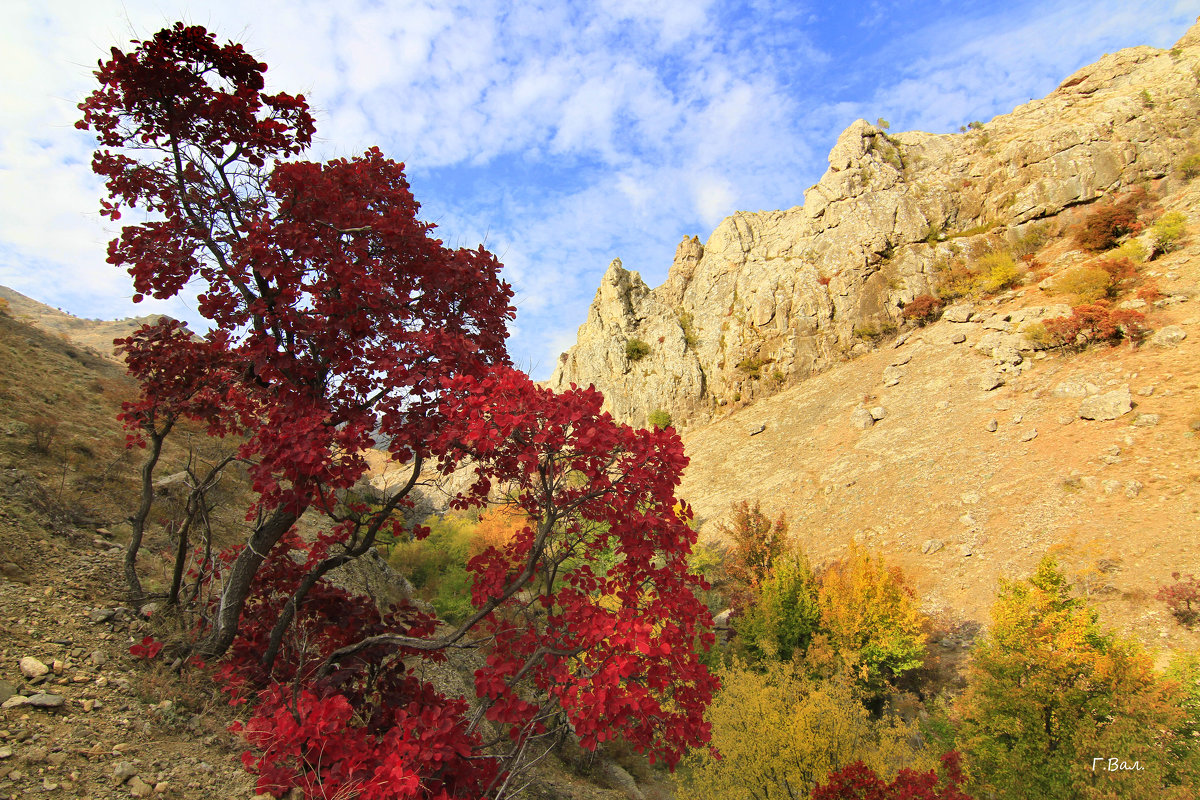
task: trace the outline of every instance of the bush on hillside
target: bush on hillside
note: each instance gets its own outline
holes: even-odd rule
[[[1200,582],[1191,574],[1182,574],[1178,572],[1173,572],[1172,577],[1175,583],[1162,586],[1155,595],[1156,599],[1166,602],[1174,617],[1184,626],[1191,627],[1200,617]]]
[[[1185,180],[1191,180],[1200,174],[1200,153],[1192,153],[1181,158],[1177,165],[1179,171]]]
[[[879,698],[902,678],[923,665],[926,652],[925,617],[919,610],[916,599],[899,569],[888,565],[878,556],[854,547],[847,557],[831,564],[821,575],[818,597],[821,633],[825,635],[835,661],[857,676],[860,684],[869,695]]]
[[[1169,252],[1177,248],[1186,231],[1186,218],[1181,212],[1173,211],[1165,214],[1153,225],[1152,232],[1155,249],[1160,252]]]
[[[1096,611],[1073,593],[1072,587],[1054,560],[1046,557],[1027,581],[1002,582],[988,637],[975,646],[966,691],[956,700],[956,746],[966,757],[976,793],[999,800],[1025,800],[1029,798],[1105,797],[1124,798],[1196,797],[1200,775],[1200,740],[1193,736],[1195,725],[1182,710],[1183,697],[1176,684],[1156,676],[1151,659],[1135,645],[1101,629]],[[1133,772],[1105,768],[1112,756],[1141,768]],[[1104,794],[1093,794],[1098,778],[1103,778]]]
[[[1118,239],[1129,234],[1138,232],[1143,227],[1138,219],[1138,212],[1149,205],[1153,199],[1142,187],[1135,187],[1113,202],[1103,203],[1094,208],[1075,226],[1074,239],[1082,248],[1094,252],[1098,252],[1110,249],[1116,246]]]
[[[1137,343],[1143,340],[1147,333],[1144,323],[1144,314],[1130,310],[1110,310],[1107,303],[1100,301],[1074,307],[1071,316],[1049,319],[1044,321],[1050,347],[1082,350],[1094,343],[1105,342],[1114,344],[1124,339]]]
[[[1091,304],[1111,296],[1113,288],[1113,277],[1109,272],[1096,265],[1085,265],[1071,268],[1054,282],[1055,291],[1061,294],[1071,295],[1077,304]]]
[[[981,291],[986,294],[995,293],[1014,286],[1020,282],[1022,274],[1011,253],[999,250],[986,253],[975,262],[974,266],[979,278],[979,286]]]
[[[632,338],[626,341],[625,350],[626,358],[631,362],[636,362],[648,355],[651,351],[650,346],[645,342],[637,338]]]
[[[722,538],[730,541],[730,548],[726,556],[725,572],[736,585],[735,590],[757,587],[769,576],[776,560],[790,548],[786,516],[782,514],[773,522],[762,511],[758,500],[752,506],[744,500],[734,506],[730,521],[720,525],[718,531]]]
[[[901,314],[904,319],[913,321],[920,325],[924,325],[936,319],[944,304],[942,300],[928,294],[923,294],[916,297],[904,306]]]
[[[813,789],[831,773],[858,761],[889,777],[905,766],[924,770],[932,766],[932,754],[916,746],[916,726],[892,717],[873,719],[855,688],[844,676],[822,681],[804,677],[794,664],[776,662],[759,671],[738,663],[717,673],[723,685],[706,717],[712,726],[712,744],[719,756],[707,749],[694,750],[676,779],[680,800],[709,800],[713,798],[757,798],[761,800],[790,800],[809,797]]]

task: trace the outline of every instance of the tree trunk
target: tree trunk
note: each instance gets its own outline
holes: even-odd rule
[[[124,557],[124,573],[132,602],[140,605],[143,595],[143,590],[136,569],[136,560],[144,535],[145,525],[153,505],[154,492],[153,479],[154,471],[161,454],[163,442],[173,426],[174,420],[169,420],[161,432],[154,430],[149,431],[149,452],[142,466],[141,473],[141,500],[138,510],[130,520],[132,527],[132,534]]]
[[[196,653],[205,658],[216,658],[224,654],[237,634],[242,608],[252,588],[255,575],[271,550],[304,512],[303,508],[296,511],[275,510],[269,518],[258,526],[245,547],[234,561],[222,589],[217,613],[211,631],[196,647]]]

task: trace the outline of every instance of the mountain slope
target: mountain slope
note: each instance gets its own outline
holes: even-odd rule
[[[1191,29],[1170,52],[1144,47],[1123,50],[1073,74],[1049,97],[1031,102],[962,134],[888,133],[861,120],[848,127],[830,154],[828,171],[795,209],[731,215],[702,244],[694,237],[682,241],[665,283],[653,290],[616,260],[605,275],[575,345],[563,354],[548,385],[559,390],[572,383],[599,387],[617,419],[644,425],[651,410],[666,410],[677,423],[701,422],[728,408],[770,395],[869,349],[861,336],[900,325],[902,306],[941,284],[947,263],[960,256],[975,257],[1000,239],[1016,242],[1071,207],[1091,203],[1131,185],[1167,176],[1200,130],[1196,72],[1200,67],[1200,26]]]

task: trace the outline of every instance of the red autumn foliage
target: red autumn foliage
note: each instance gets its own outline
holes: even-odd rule
[[[1100,203],[1094,208],[1074,228],[1074,237],[1077,243],[1086,250],[1098,252],[1112,248],[1122,236],[1140,231],[1143,226],[1138,217],[1140,211],[1148,207],[1153,199],[1142,187],[1135,187],[1113,202]]]
[[[1101,258],[1093,264],[1108,273],[1112,279],[1111,291],[1114,295],[1120,291],[1123,284],[1136,278],[1138,274],[1137,266],[1130,258]]]
[[[972,800],[960,788],[965,781],[960,764],[960,755],[952,751],[941,758],[941,776],[934,770],[922,773],[909,769],[901,769],[892,783],[886,783],[872,770],[859,761],[829,775],[826,783],[812,790],[811,800]]]
[[[129,653],[136,658],[148,660],[152,660],[156,658],[164,646],[162,642],[155,640],[152,636],[147,636],[142,639],[141,643],[130,646]]]
[[[944,304],[942,300],[926,293],[916,297],[904,306],[902,313],[903,318],[915,321],[919,324],[923,325],[935,319]]]
[[[1145,338],[1147,332],[1144,323],[1144,314],[1130,310],[1111,310],[1106,302],[1100,301],[1093,304],[1078,306],[1072,309],[1072,316],[1046,319],[1044,323],[1052,347],[1083,349],[1094,343],[1104,342],[1115,343],[1125,338],[1136,343]]]
[[[1200,617],[1200,582],[1191,574],[1182,574],[1178,572],[1173,572],[1172,577],[1175,583],[1160,587],[1155,596],[1158,600],[1166,602],[1173,615],[1182,624],[1189,627],[1195,624]]]
[[[188,285],[199,286],[198,309],[212,327],[203,337],[166,318],[139,330],[121,343],[143,393],[122,414],[135,442],[149,444],[142,485],[150,484],[162,442],[179,418],[199,419],[214,436],[236,435],[256,493],[247,540],[197,578],[219,588],[208,609],[182,608],[199,620],[199,639],[181,649],[226,660],[217,673],[236,697],[258,703],[244,733],[256,750],[244,759],[268,792],[300,787],[309,798],[344,791],[368,798],[505,797],[525,759],[570,727],[587,748],[616,736],[669,765],[709,737],[703,714],[717,683],[699,662],[694,644],[711,644],[711,617],[695,596],[704,583],[687,568],[696,533],[676,513],[674,491],[687,460],[673,431],[635,431],[602,412],[599,392],[577,389],[556,396],[509,367],[504,343],[512,293],[486,250],[447,249],[419,219],[402,167],[377,151],[320,164],[297,160],[315,131],[303,97],[263,93],[263,66],[236,44],[221,46],[202,28],[178,24],[99,65],[100,88],[82,104],[81,128],[94,130],[102,147],[92,161],[110,193],[102,212],[115,220],[134,208],[145,216],[110,245],[109,262],[129,269],[137,296],[172,297]],[[471,559],[473,614],[452,631],[406,604],[385,614],[327,584],[325,574],[367,551],[381,530],[405,535],[393,513],[407,498],[422,465],[433,462],[445,474],[470,465],[477,481],[452,501],[460,509],[504,502],[522,524]],[[461,647],[487,654],[475,677],[481,715],[511,739],[508,747],[482,745],[478,719],[415,676],[424,661],[451,658]],[[361,452],[382,442],[413,478],[381,506],[367,506],[348,492],[367,470]],[[309,509],[327,517],[326,531],[311,543],[296,538],[292,525]],[[126,552],[131,592],[140,593],[134,561],[140,539]],[[146,519],[154,492],[147,492],[138,517]]]
[[[115,220],[129,209],[142,209],[147,221],[125,227],[109,249],[109,262],[129,269],[137,295],[171,297],[190,284],[199,285],[198,309],[213,329],[195,340],[171,322],[145,327],[125,341],[131,372],[143,385],[141,398],[125,409],[125,425],[155,442],[181,416],[202,420],[215,435],[235,433],[245,437],[237,455],[248,467],[259,502],[247,512],[255,528],[224,588],[220,611],[200,652],[213,657],[226,649],[236,632],[241,609],[258,567],[304,510],[355,484],[367,467],[360,453],[383,435],[400,463],[429,458],[428,442],[443,423],[437,409],[441,383],[457,374],[482,374],[493,364],[507,363],[505,322],[513,316],[510,288],[499,279],[499,262],[485,250],[450,250],[431,235],[432,226],[420,221],[401,166],[375,150],[322,164],[293,160],[310,143],[314,126],[303,97],[262,92],[264,66],[235,44],[220,46],[203,28],[178,25],[99,66],[100,87],[82,105],[80,128],[93,130],[103,148],[93,156],[93,170],[105,177],[110,199],[102,201],[103,212]]]

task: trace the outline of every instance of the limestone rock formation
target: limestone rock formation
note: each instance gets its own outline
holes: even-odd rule
[[[945,267],[1017,241],[1059,214],[1143,181],[1164,178],[1200,129],[1200,101],[1195,73],[1200,66],[1200,28],[1193,28],[1171,52],[1141,46],[1110,55],[1068,77],[1055,92],[961,134],[889,133],[860,119],[846,128],[829,155],[829,169],[798,206],[784,211],[738,212],[723,221],[703,245],[696,237],[684,237],[663,286],[653,289],[615,260],[605,275],[575,345],[561,356],[549,386],[596,385],[616,418],[641,426],[653,410],[666,410],[676,423],[707,418],[721,406],[750,402],[870,349],[877,336],[902,326],[901,308],[918,296],[936,291]]]

